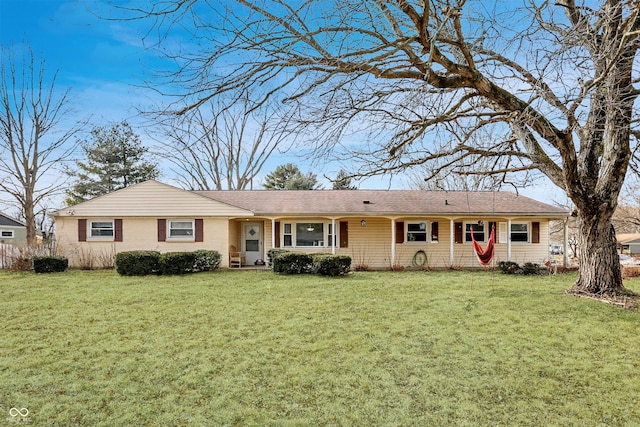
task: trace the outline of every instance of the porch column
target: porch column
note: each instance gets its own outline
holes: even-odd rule
[[[396,228],[395,224],[396,224],[395,218],[391,217],[391,256],[390,265],[393,266],[395,265],[395,252],[396,232]]]
[[[336,252],[336,247],[335,245],[337,233],[336,230],[336,225],[335,218],[332,218],[332,223],[331,227],[332,231],[331,242],[331,252],[334,256]]]
[[[568,254],[567,248],[568,250],[568,226],[569,218],[567,217],[564,222],[564,226],[563,245],[563,267],[566,268],[568,267],[568,257],[567,252]]]
[[[450,220],[450,266],[454,266],[454,253],[455,235],[455,231],[454,229],[455,225],[454,220],[452,217]]]
[[[508,218],[507,223],[507,261],[511,261],[512,256],[512,252],[511,231],[511,218]]]
[[[275,225],[276,221],[275,218],[272,218],[271,221],[271,248],[274,249],[275,247],[276,236],[275,235]]]

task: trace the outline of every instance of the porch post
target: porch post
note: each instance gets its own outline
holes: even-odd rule
[[[450,266],[451,268],[454,264],[454,256],[455,232],[454,228],[455,226],[454,219],[450,217],[450,243],[449,241],[450,249]]]
[[[508,218],[507,223],[507,261],[511,261],[512,257],[512,252],[511,231],[511,218]]]
[[[392,217],[391,220],[391,255],[390,266],[394,266],[395,264],[395,252],[396,232],[396,225],[395,227],[396,222],[394,217]]]
[[[336,225],[335,218],[332,218],[332,223],[331,228],[332,226],[331,246],[331,251],[332,255],[335,255],[336,251],[336,247],[335,245],[337,233],[336,232]]]
[[[563,267],[566,268],[568,267],[568,254],[567,256],[568,250],[567,252],[568,246],[568,224],[569,218],[567,217],[564,222],[563,249]]]
[[[275,225],[276,221],[275,218],[272,218],[271,221],[271,248],[274,249],[275,247],[276,236],[275,235]]]

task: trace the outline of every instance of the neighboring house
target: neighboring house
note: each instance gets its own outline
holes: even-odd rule
[[[640,255],[640,236],[639,232],[634,234],[619,234],[615,237],[617,238],[619,252],[623,254],[634,255]]]
[[[26,225],[1,213],[0,214],[0,244],[23,245],[27,244],[26,233]]]
[[[223,255],[222,267],[228,266],[229,250],[233,246],[244,253],[247,266],[265,259],[269,248],[282,248],[313,253],[334,253],[352,256],[353,265],[372,268],[411,267],[420,251],[420,264],[435,268],[479,266],[472,249],[471,234],[484,245],[488,241],[491,227],[496,227],[496,260],[541,262],[549,254],[549,220],[564,220],[569,214],[565,210],[508,192],[456,192],[409,190],[321,190],[299,191],[276,190],[212,191],[187,191],[154,181],[147,181],[53,213],[59,252],[69,257],[71,265],[77,266],[89,257],[102,257],[129,250],[146,249],[164,252],[203,249],[217,250]],[[425,254],[429,261],[421,263]]]

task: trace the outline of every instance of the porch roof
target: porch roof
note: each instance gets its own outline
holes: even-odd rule
[[[562,218],[567,216],[569,211],[510,192],[425,191],[419,190],[257,190],[228,191],[193,191],[198,194],[234,206],[252,211],[255,215],[272,216],[294,215],[307,216],[319,215],[336,216],[346,215],[383,216],[403,215],[476,216],[480,215],[533,216]]]

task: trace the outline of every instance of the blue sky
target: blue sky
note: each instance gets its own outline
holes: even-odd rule
[[[149,91],[136,87],[158,67],[168,65],[141,44],[147,23],[114,21],[97,18],[112,13],[106,0],[0,0],[0,43],[20,51],[28,41],[36,55],[43,55],[50,71],[57,69],[59,73],[57,84],[59,88],[71,88],[71,97],[79,118],[91,116],[91,123],[99,126],[126,120],[135,127],[139,120],[136,108],[145,109],[156,96]],[[301,159],[292,156],[278,155],[262,171],[267,174],[278,165],[291,161],[297,163],[304,172],[312,171],[320,177],[326,172],[318,170],[318,166],[306,165]],[[557,199],[557,190],[552,185],[541,182],[539,186],[522,190],[523,194],[548,202]],[[402,177],[390,179],[370,179],[362,183],[360,188],[406,188],[408,180]],[[170,174],[166,172],[160,179],[166,182],[172,182]],[[326,174],[335,175],[334,168],[328,168]],[[323,181],[325,188],[330,187],[330,183]]]

